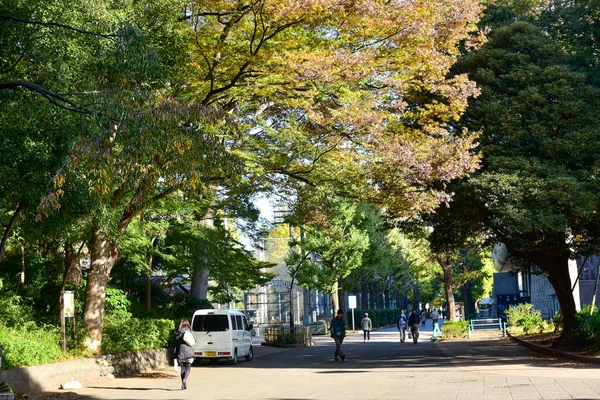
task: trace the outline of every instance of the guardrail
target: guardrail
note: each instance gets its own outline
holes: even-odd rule
[[[470,341],[473,332],[477,330],[480,331],[494,331],[499,330],[503,332],[503,337],[507,337],[506,326],[506,322],[503,322],[501,318],[496,319],[475,319],[469,321],[468,332],[468,338]]]

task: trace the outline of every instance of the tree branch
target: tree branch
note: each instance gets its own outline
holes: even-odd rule
[[[115,34],[104,34],[96,32],[89,31],[77,28],[69,25],[53,22],[47,22],[28,20],[6,15],[0,15],[0,20],[6,20],[13,21],[26,24],[36,25],[65,28],[79,33],[96,36],[107,38],[115,38],[119,35]]]
[[[16,90],[21,87],[40,94],[50,102],[58,107],[66,110],[88,115],[92,115],[92,111],[83,108],[76,103],[60,95],[50,91],[38,85],[29,82],[21,81],[14,81],[16,82],[0,83],[0,90]]]

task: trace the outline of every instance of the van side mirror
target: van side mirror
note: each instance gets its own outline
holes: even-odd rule
[[[251,331],[253,328],[253,324],[249,324],[247,328],[248,331]]]

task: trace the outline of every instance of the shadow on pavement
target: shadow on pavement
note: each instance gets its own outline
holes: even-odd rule
[[[120,390],[143,391],[152,391],[181,392],[181,389],[177,388],[178,389],[170,388],[172,389],[161,387],[124,387],[120,386],[116,387],[96,386],[88,386],[86,387],[91,389],[110,390]]]

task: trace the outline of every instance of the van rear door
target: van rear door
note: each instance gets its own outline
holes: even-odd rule
[[[231,334],[229,316],[225,314],[196,314],[192,322],[192,330],[196,338],[196,345],[193,346],[195,350],[204,352],[204,356],[210,358],[219,356],[218,352],[227,351],[231,351]]]

